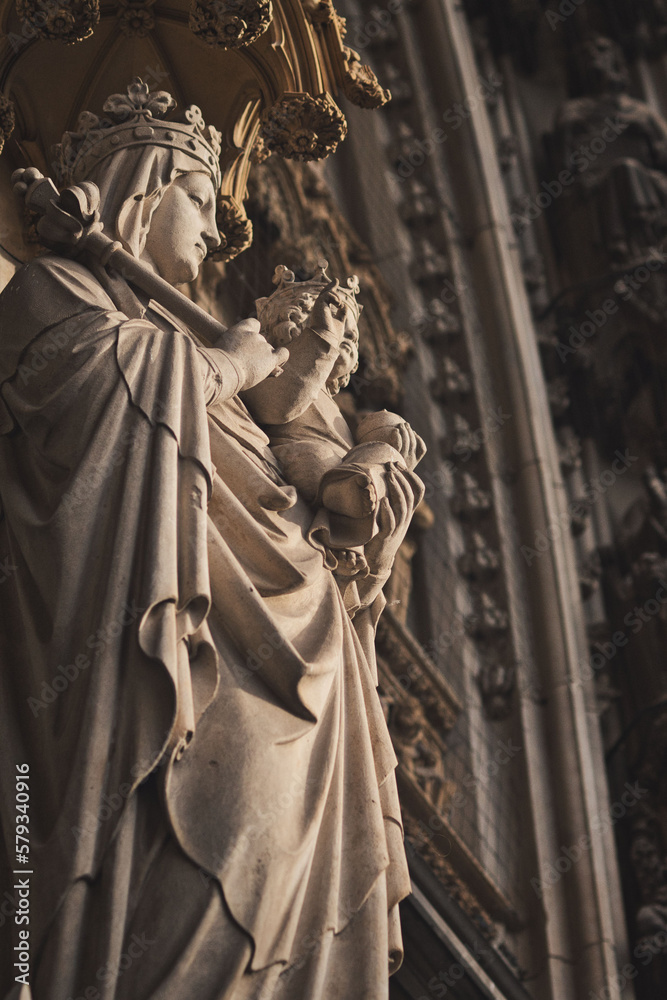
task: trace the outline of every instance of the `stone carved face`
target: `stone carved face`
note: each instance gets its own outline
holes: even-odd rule
[[[628,82],[627,71],[622,49],[611,39],[602,35],[587,41],[583,46],[583,60],[589,87],[593,93],[602,93],[607,90],[622,90],[627,88]]]
[[[162,278],[176,285],[192,281],[197,275],[202,262],[209,251],[219,245],[220,237],[216,222],[216,195],[211,176],[205,172],[193,171],[177,176],[164,192],[152,216],[141,258],[151,265]]]
[[[334,395],[349,383],[349,376],[357,369],[359,361],[359,332],[356,320],[348,308],[346,315],[345,328],[343,337],[339,346],[339,356],[334,365],[327,383],[328,390]]]

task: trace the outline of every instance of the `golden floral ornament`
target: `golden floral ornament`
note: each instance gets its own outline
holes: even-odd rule
[[[153,8],[156,0],[118,0],[117,18],[120,31],[127,37],[146,37],[153,29],[156,23]]]
[[[216,216],[217,225],[221,236],[221,245],[210,255],[214,260],[224,262],[230,261],[252,245],[253,235],[253,227],[243,208],[235,198],[229,195],[221,195],[218,200]]]
[[[251,44],[265,32],[272,20],[273,10],[271,0],[191,0],[189,25],[192,31],[198,38],[207,44],[225,49],[242,47]]]
[[[286,158],[307,161],[325,158],[334,151],[347,134],[347,123],[342,112],[328,94],[323,93],[316,98],[306,93],[286,93],[273,106],[263,111],[261,117],[260,136],[269,150]]]
[[[17,0],[16,6],[17,14],[24,24],[29,25],[35,37],[44,40],[57,40],[70,43],[81,41],[90,36],[100,19],[99,0]]]
[[[0,93],[0,153],[1,153],[7,140],[10,136],[15,126],[15,113],[14,106],[11,100]]]
[[[360,107],[368,109],[375,109],[383,106],[392,98],[389,90],[382,87],[370,66],[362,63],[359,54],[354,50],[346,46],[343,50],[345,68],[343,76],[343,92],[350,101]]]

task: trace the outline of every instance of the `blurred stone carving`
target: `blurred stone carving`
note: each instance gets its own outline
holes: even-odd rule
[[[260,135],[269,150],[289,159],[305,161],[322,159],[334,151],[347,134],[347,124],[343,114],[328,94],[321,94],[317,98],[305,93],[286,93],[277,103],[263,111]]]
[[[585,95],[566,102],[559,110],[551,140],[553,177],[564,169],[574,175],[574,184],[567,190],[558,207],[561,224],[561,237],[574,270],[583,257],[588,272],[592,258],[625,262],[662,241],[667,229],[667,123],[644,102],[628,96],[629,80],[622,49],[609,38],[599,36],[586,40],[579,49],[577,85]]]
[[[128,37],[146,37],[155,26],[155,15],[153,9],[156,0],[120,0],[117,12],[118,25],[122,33]]]
[[[57,40],[71,43],[83,40],[91,35],[100,18],[99,0],[58,0],[54,2],[47,0],[17,0],[16,10],[21,20],[30,26],[36,37],[45,40]]]
[[[343,76],[343,92],[350,101],[360,107],[369,109],[382,107],[392,98],[389,90],[382,87],[370,66],[362,63],[359,54],[354,50],[346,46],[343,51],[345,69]]]
[[[207,44],[225,49],[242,47],[250,44],[263,34],[271,22],[273,15],[271,0],[191,0],[189,25],[194,34]]]
[[[3,95],[0,95],[0,153],[2,153],[6,142],[12,133],[15,126],[15,112],[13,102]]]
[[[217,221],[218,227],[221,237],[220,247],[211,255],[213,259],[223,261],[230,261],[252,245],[253,235],[253,227],[243,207],[231,196],[221,196],[218,200]]]
[[[516,669],[514,664],[498,660],[484,662],[477,677],[477,681],[485,711],[488,718],[495,721],[505,718],[510,714],[513,693],[515,685]]]
[[[464,520],[477,518],[491,510],[492,506],[492,500],[490,491],[481,488],[477,480],[470,473],[462,473],[457,480],[457,488],[452,501],[452,509],[457,516]]]

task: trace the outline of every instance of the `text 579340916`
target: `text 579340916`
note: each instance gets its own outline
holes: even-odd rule
[[[15,981],[25,985],[29,985],[30,961],[29,937],[30,909],[30,876],[33,872],[30,868],[29,815],[30,800],[29,777],[29,764],[17,764],[16,771],[15,808],[16,822],[15,839],[16,861],[17,867],[14,871],[15,878],[13,887],[16,903],[14,921],[18,928],[18,942],[14,947],[15,958],[14,965],[16,972]]]

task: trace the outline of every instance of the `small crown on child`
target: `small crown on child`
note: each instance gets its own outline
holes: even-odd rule
[[[257,316],[261,324],[263,333],[274,347],[287,346],[300,332],[306,322],[318,296],[333,280],[327,275],[328,261],[319,259],[316,270],[310,278],[297,282],[294,272],[284,265],[278,265],[274,270],[273,282],[277,287],[271,295],[255,300]],[[335,293],[340,306],[347,306],[357,321],[363,308],[358,302],[356,297],[360,288],[358,276],[352,275],[346,279],[346,287],[339,285]]]
[[[273,301],[279,298],[300,298],[305,295],[311,294],[316,298],[326,286],[330,284],[333,279],[326,273],[329,266],[327,259],[320,259],[314,272],[309,279],[297,281],[295,273],[284,265],[278,265],[275,269],[272,281],[277,286],[275,291],[261,302]],[[358,276],[354,274],[345,279],[346,288],[340,283],[336,293],[340,297],[341,304],[346,304],[351,310],[357,320],[363,308],[358,302],[357,295],[361,289]]]

